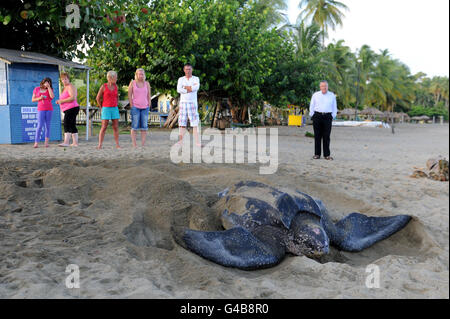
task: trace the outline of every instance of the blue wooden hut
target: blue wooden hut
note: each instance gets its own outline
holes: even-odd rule
[[[59,98],[59,67],[63,67],[85,69],[89,71],[89,67],[70,61],[38,53],[11,50],[0,48],[0,144],[16,144],[34,142],[37,125],[37,103],[32,103],[31,101],[34,88],[38,86],[43,78],[48,77],[52,79],[55,96],[52,102],[54,110],[51,123],[51,130],[50,141],[59,141],[62,139],[61,124],[61,113],[59,105],[55,103]]]

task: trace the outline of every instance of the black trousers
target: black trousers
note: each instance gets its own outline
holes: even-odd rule
[[[321,156],[322,140],[323,142],[323,153],[324,157],[330,156],[330,137],[332,129],[332,121],[333,119],[331,113],[327,114],[314,113],[312,118],[315,138],[315,156]]]
[[[78,131],[76,125],[76,118],[80,110],[79,106],[68,110],[64,111],[64,118],[63,122],[64,130],[65,133],[70,133],[74,134],[79,132]]]

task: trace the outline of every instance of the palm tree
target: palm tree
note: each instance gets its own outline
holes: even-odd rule
[[[305,59],[312,57],[317,57],[321,53],[322,49],[321,36],[322,38],[322,32],[317,24],[313,23],[310,25],[305,25],[304,21],[302,21],[295,25],[288,25],[284,27],[289,29],[291,39],[296,49],[296,53],[297,57],[301,57]]]
[[[340,9],[348,10],[348,7],[343,3],[338,1],[330,0],[301,0],[298,8],[303,9],[298,16],[298,20],[306,19],[310,19],[321,27],[323,32],[323,38],[322,40],[324,45],[326,34],[327,36],[329,27],[335,30],[336,26],[342,26],[342,18],[346,17]]]
[[[416,96],[415,106],[416,105],[427,107],[432,107],[434,104],[434,100],[432,95],[430,92],[431,83],[431,79],[427,77],[426,78],[426,74],[419,74],[421,75],[417,77],[417,84],[415,92]]]
[[[349,107],[354,98],[351,84],[354,71],[354,66],[355,56],[349,47],[344,45],[344,41],[342,39],[336,43],[329,44],[324,53],[321,63],[323,67],[323,73],[337,97],[338,103],[344,108]]]
[[[437,76],[432,78],[430,83],[429,92],[433,95],[434,99],[434,106],[438,105],[440,101],[445,100],[446,100],[446,105],[448,105],[448,91],[449,89],[448,84],[449,86],[448,78],[444,77]]]
[[[448,77],[444,77],[442,80],[443,84],[442,97],[443,98],[445,102],[445,105],[448,109],[449,105],[449,79]]]
[[[262,13],[266,10],[268,10],[267,28],[286,21],[287,19],[286,15],[280,12],[282,10],[287,10],[287,5],[286,0],[256,0],[253,5],[256,12]]]
[[[443,101],[445,106],[448,107],[449,105],[449,77],[438,77],[428,78],[424,73],[420,73],[415,75],[416,81],[416,91],[415,89],[416,99],[415,104],[418,105],[431,108],[439,105],[439,102]]]
[[[359,79],[356,74],[354,81],[355,91],[358,90],[359,101],[359,105],[365,105],[365,93],[367,90],[367,86],[371,79],[371,74],[374,70],[377,57],[377,55],[368,45],[364,45],[358,50],[356,55],[355,66],[355,70],[359,68]]]
[[[409,68],[398,60],[392,59],[388,51],[384,50],[377,57],[374,70],[370,75],[370,80],[367,86],[367,101],[374,106],[380,108],[381,110],[394,112],[396,105],[403,110],[409,109],[415,98],[414,90],[416,85],[414,76],[410,72]]]

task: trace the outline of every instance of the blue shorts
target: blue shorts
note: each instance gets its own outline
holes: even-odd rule
[[[137,130],[146,131],[148,130],[149,107],[145,109],[141,109],[134,107],[131,108],[132,125],[131,125],[133,130]]]
[[[120,119],[119,107],[102,107],[101,110],[101,120],[113,120]]]

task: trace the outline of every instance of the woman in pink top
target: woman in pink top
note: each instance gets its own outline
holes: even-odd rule
[[[71,84],[69,76],[67,73],[61,73],[60,78],[64,86],[64,89],[59,100],[55,102],[60,105],[61,109],[64,113],[64,122],[63,120],[65,134],[64,135],[64,142],[58,145],[61,147],[78,146],[78,131],[76,125],[76,118],[78,114],[80,109],[77,100],[77,90],[75,86]],[[72,135],[72,144],[69,145],[70,139]]]
[[[32,102],[38,102],[38,124],[36,133],[35,140],[34,148],[38,148],[38,143],[41,136],[41,132],[44,127],[45,131],[45,147],[49,147],[50,129],[50,125],[53,111],[52,100],[54,98],[54,94],[52,86],[52,81],[50,78],[46,78],[41,81],[40,86],[34,89],[32,98]]]
[[[129,104],[130,102],[132,120],[131,139],[132,139],[133,147],[137,147],[136,142],[136,131],[141,131],[141,144],[143,148],[145,145],[148,128],[149,107],[151,100],[151,88],[150,84],[146,81],[145,71],[142,69],[137,69],[135,76],[135,80],[132,80],[129,86],[128,90]]]

